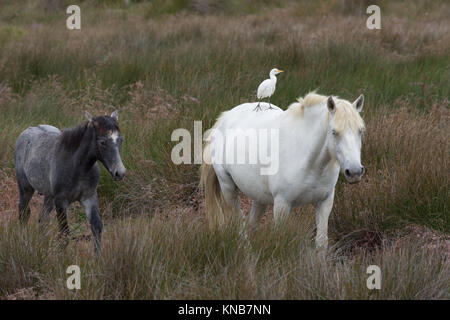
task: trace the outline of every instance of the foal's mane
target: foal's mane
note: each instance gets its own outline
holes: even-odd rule
[[[88,128],[88,123],[90,122],[85,122],[73,128],[65,129],[63,131],[61,135],[61,143],[64,148],[68,151],[74,151],[78,149],[85,133]]]
[[[110,131],[120,131],[119,127],[117,123],[113,118],[106,116],[100,116],[93,119],[92,122],[87,121],[73,128],[66,129],[62,131],[61,138],[61,142],[63,147],[67,150],[73,152],[78,149],[83,139],[84,134],[89,130],[94,130],[94,125],[97,132],[100,136],[104,135]]]
[[[364,128],[364,122],[359,114],[359,113],[349,101],[342,99],[336,96],[332,96],[333,99],[336,105],[336,109],[334,117],[334,124],[338,130],[343,130],[350,127],[353,131]],[[296,102],[292,103],[287,110],[290,115],[296,117],[303,117],[306,108],[319,106],[325,102],[328,98],[328,96],[318,94],[314,91],[309,93],[304,97],[299,97]],[[327,113],[327,118],[328,120],[329,113]]]

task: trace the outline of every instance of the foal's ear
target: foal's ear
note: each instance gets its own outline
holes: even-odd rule
[[[87,111],[85,111],[85,116],[89,122],[92,122],[93,120],[93,116]]]
[[[114,120],[118,121],[118,111],[117,110],[115,111],[111,114],[111,118],[116,119]]]
[[[362,93],[355,101],[353,104],[353,105],[359,113],[360,112],[361,112],[363,108],[364,101],[364,97]]]
[[[333,114],[335,112],[336,108],[335,102],[334,101],[332,97],[330,96],[327,100],[327,105],[329,112]]]

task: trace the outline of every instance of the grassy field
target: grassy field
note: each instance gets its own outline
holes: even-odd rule
[[[175,299],[237,299],[450,299],[450,253],[449,174],[450,6],[446,1],[298,1],[230,0],[81,1],[81,30],[67,30],[65,8],[74,1],[38,0],[0,1],[0,258],[0,299]],[[240,238],[233,220],[222,229],[210,230],[206,225],[202,191],[198,190],[199,168],[195,165],[176,165],[171,162],[171,132],[177,128],[193,129],[193,120],[201,120],[206,131],[221,112],[243,102],[254,101],[257,86],[274,66],[284,70],[271,101],[282,108],[312,90],[353,100],[362,92],[366,98],[363,114],[368,130],[363,142],[362,161],[368,171],[360,184],[350,186],[340,179],[329,224],[330,251],[324,256],[313,249],[314,222],[311,208],[296,209],[283,232],[273,231],[271,209],[247,243]],[[72,205],[69,218],[73,239],[63,248],[54,224],[40,231],[36,221],[43,198],[35,194],[29,226],[22,228],[17,221],[18,192],[14,174],[13,149],[16,137],[27,127],[45,123],[64,128],[84,122],[84,109],[94,115],[109,114],[117,108],[124,140],[122,156],[129,173],[124,181],[114,183],[103,168],[99,190],[101,214],[105,225],[102,257],[95,258],[89,227],[81,206]],[[72,292],[65,287],[66,267],[73,264],[81,265],[83,289]],[[367,30],[365,8],[375,2],[382,8],[382,30]],[[366,268],[373,263],[382,268],[382,290],[368,290]],[[242,198],[243,208],[249,210],[248,200]]]

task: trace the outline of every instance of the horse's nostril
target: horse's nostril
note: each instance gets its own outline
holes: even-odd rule
[[[351,170],[347,169],[346,168],[345,173],[346,176],[350,176],[350,171]]]
[[[119,180],[120,180],[125,176],[125,172],[127,171],[116,170],[118,171],[115,171],[113,175],[114,179]]]

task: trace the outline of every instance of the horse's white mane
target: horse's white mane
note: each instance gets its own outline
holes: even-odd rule
[[[295,102],[290,105],[289,105],[288,109],[292,115],[302,116],[305,108],[308,107],[315,106],[320,104],[327,100],[328,96],[326,96],[318,94],[314,91],[313,91],[303,96],[305,97],[301,97],[297,98],[297,102]],[[338,96],[333,96],[333,98],[336,102],[338,100]]]
[[[334,125],[337,130],[343,130],[349,127],[354,131],[364,128],[364,122],[359,113],[348,100],[341,99],[336,96],[331,96],[335,102],[336,106],[336,110],[334,118]],[[329,96],[320,95],[314,91],[309,93],[303,97],[299,97],[296,102],[293,103],[289,106],[287,111],[293,116],[303,116],[305,108],[317,106],[321,104],[327,100]],[[326,118],[328,119],[329,112]]]

